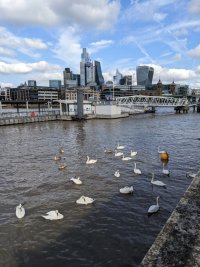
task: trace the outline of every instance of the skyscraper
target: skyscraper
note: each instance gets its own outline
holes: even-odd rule
[[[100,62],[96,61],[92,62],[90,58],[88,52],[87,54],[86,48],[83,48],[83,51],[81,55],[80,70],[80,82],[81,86],[92,86],[101,85],[104,83],[104,79],[102,74]]]
[[[154,69],[152,67],[146,66],[138,66],[136,69],[137,81],[137,85],[147,86],[146,87],[153,85],[152,84],[153,76],[154,72]]]

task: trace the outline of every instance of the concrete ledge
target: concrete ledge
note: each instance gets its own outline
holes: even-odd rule
[[[114,119],[127,117],[130,115],[127,113],[123,113],[123,114],[109,115],[96,115],[96,118],[99,119]]]
[[[200,266],[200,171],[193,180],[183,196],[175,209],[160,232],[155,241],[149,250],[139,266],[144,267],[196,267]]]

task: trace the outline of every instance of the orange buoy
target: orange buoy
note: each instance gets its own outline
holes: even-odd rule
[[[161,160],[168,160],[169,158],[169,156],[167,152],[163,152],[165,153],[161,153],[160,156]]]

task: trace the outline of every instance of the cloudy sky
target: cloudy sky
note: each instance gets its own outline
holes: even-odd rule
[[[200,0],[97,0],[23,0],[0,0],[0,86],[16,86],[31,79],[36,80],[38,85],[48,85],[50,79],[63,79],[63,69],[69,66],[74,73],[80,73],[79,67],[82,48],[86,47],[92,60],[100,60],[105,80],[110,80],[115,73],[117,68],[123,74],[131,74],[136,82],[135,71],[138,65],[149,65],[154,67],[154,84],[160,79],[165,83],[171,83],[174,79],[175,83],[189,84],[191,88],[200,88]]]

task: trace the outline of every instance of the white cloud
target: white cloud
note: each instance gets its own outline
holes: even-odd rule
[[[90,43],[88,48],[88,52],[90,53],[94,53],[102,49],[109,47],[113,44],[113,41],[111,40],[101,40],[99,41]]]
[[[9,87],[13,87],[15,86],[11,83],[0,82],[0,87],[2,88]]]
[[[42,40],[34,38],[25,38],[17,36],[9,31],[4,27],[0,27],[0,46],[8,51],[8,47],[9,48],[16,51],[15,52],[10,50],[9,56],[10,55],[11,56],[15,55],[17,51],[29,56],[33,58],[38,58],[40,55],[37,53],[35,53],[35,50],[40,50],[47,49],[48,47]]]
[[[120,2],[117,0],[108,1],[110,0],[100,0],[96,1],[90,0],[56,0],[43,0],[41,4],[41,0],[15,0],[14,2],[10,0],[1,0],[0,5],[1,15],[0,20],[12,22],[19,24],[26,25],[42,25],[47,26],[62,25],[66,23],[69,25],[77,24],[88,27],[93,28],[100,30],[106,30],[112,28],[116,21],[120,10]]]
[[[166,18],[168,14],[165,12],[160,11],[160,9],[174,3],[176,1],[170,0],[165,0],[161,1],[153,0],[148,0],[144,1],[132,1],[131,3],[131,7],[130,7],[124,12],[123,17],[124,20],[128,20],[127,19],[132,21],[135,20],[150,21],[154,20],[158,22],[161,21],[162,21]]]
[[[28,47],[36,49],[47,49],[47,45],[42,41],[40,39],[36,39],[24,38],[25,39],[21,39],[23,40],[25,45]]]
[[[0,54],[5,54],[6,55],[13,56],[15,54],[12,50],[1,47],[0,48]]]
[[[50,70],[60,70],[60,67],[57,65],[51,65],[44,61],[38,61],[40,62],[32,63],[24,63],[8,64],[4,62],[0,62],[0,74],[24,74],[36,71],[36,72],[41,71],[39,72],[44,72]]]
[[[197,58],[195,57],[200,57],[200,43],[198,46],[193,49],[189,50],[188,53],[189,56],[192,57]]]
[[[189,0],[188,6],[189,12],[193,13],[194,14],[200,14],[200,4],[199,0],[191,0],[190,2]]]
[[[57,72],[51,71],[53,72],[37,73],[33,75],[29,74],[27,78],[27,80],[35,80],[37,81],[37,85],[45,86],[49,86],[49,80],[55,79],[56,80],[61,80],[61,81],[63,85],[63,76],[61,72]]]
[[[54,52],[56,57],[61,60],[66,64],[66,67],[70,67],[73,72],[79,72],[80,70],[80,58],[82,50],[81,48],[80,39],[79,33],[75,27],[70,27],[61,33],[58,42],[55,46],[55,47],[52,51]]]

